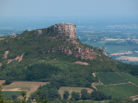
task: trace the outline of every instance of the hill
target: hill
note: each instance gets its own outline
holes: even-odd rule
[[[13,80],[28,80],[24,77],[27,75],[25,75],[27,71],[25,70],[29,70],[29,66],[37,64],[39,65],[40,61],[46,63],[49,61],[53,61],[58,62],[64,65],[62,62],[71,63],[72,67],[76,71],[79,69],[79,71],[85,69],[85,71],[89,71],[90,70],[91,72],[98,71],[118,71],[117,66],[118,62],[106,56],[102,53],[102,49],[96,48],[83,44],[77,39],[76,38],[76,28],[73,24],[65,23],[60,23],[47,28],[41,29],[40,30],[26,31],[19,35],[6,37],[5,36],[3,40],[0,40],[0,61],[2,65],[0,70],[2,75],[0,77],[1,79],[5,79],[10,78]],[[77,61],[79,61],[89,63],[89,65],[87,66],[83,66],[76,64],[73,63]],[[60,68],[62,66],[56,66]],[[66,67],[64,70],[67,71]],[[99,65],[96,64],[101,64]]]
[[[76,38],[76,26],[72,24],[68,23],[62,23],[56,24],[51,26],[47,28],[36,30],[29,31],[25,30],[22,34],[13,36],[3,37],[0,40],[0,80],[6,80],[6,84],[9,84],[14,81],[31,81],[48,82],[51,84],[38,88],[46,91],[44,93],[50,93],[54,87],[54,92],[63,86],[72,87],[87,87],[95,89],[91,87],[91,83],[99,81],[99,78],[92,75],[92,73],[97,72],[122,72],[124,71],[133,75],[137,77],[138,75],[138,66],[128,65],[130,64],[124,64],[114,60],[104,54],[102,49],[83,44]],[[120,82],[125,82],[127,81],[122,79]],[[107,84],[110,82],[108,80]],[[117,82],[119,81],[114,81]]]

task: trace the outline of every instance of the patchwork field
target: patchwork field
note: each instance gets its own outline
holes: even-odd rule
[[[12,95],[16,95],[18,98],[20,96],[22,91],[3,91],[1,92],[6,100],[6,98],[11,98]]]
[[[96,74],[101,82],[105,85],[114,84],[122,83],[126,83],[129,81],[120,75],[116,73],[98,73]]]
[[[126,97],[137,95],[138,95],[138,87],[137,87],[134,85],[130,83],[126,84],[114,85],[103,86],[105,85],[100,85],[96,86],[98,90],[106,94],[107,95],[112,95],[113,98]]]
[[[96,86],[96,83],[94,86],[100,91],[106,94],[107,95],[112,95],[113,98],[124,97],[128,97],[138,95],[138,78],[135,77],[130,74],[126,73],[96,73],[96,76],[98,76],[99,80],[100,81],[98,85],[98,82]],[[105,85],[103,85],[100,83],[101,82]]]
[[[71,94],[73,91],[78,92],[80,93],[82,89],[84,89],[88,90],[88,93],[90,93],[94,90],[93,89],[84,87],[61,87],[59,90],[60,95],[61,93],[62,99],[63,97],[64,91],[67,90],[68,91],[70,95],[69,94],[69,98],[71,98]]]
[[[48,82],[33,82],[21,81],[18,81],[14,82],[9,85],[3,86],[2,91],[26,91],[27,93],[27,99],[29,97],[32,92],[36,91],[39,86],[41,85],[41,86],[50,83]]]

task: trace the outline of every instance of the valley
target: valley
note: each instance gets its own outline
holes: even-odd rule
[[[137,53],[138,47],[137,49],[138,41],[138,34],[136,33],[122,33],[106,32],[90,32],[84,31],[86,32],[82,31],[83,32],[79,31],[78,33],[77,31],[77,36],[80,40],[82,42],[85,44],[87,44],[95,47],[99,47],[105,50],[107,54],[108,55],[112,58],[116,60],[120,61],[124,63],[133,64],[137,65],[138,63],[138,51]]]

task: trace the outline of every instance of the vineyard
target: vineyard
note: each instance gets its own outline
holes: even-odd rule
[[[129,81],[117,73],[98,73],[96,74],[101,82],[105,85],[114,84],[122,83],[126,83]]]
[[[126,97],[137,95],[138,95],[138,87],[137,87],[134,85],[130,83],[126,84],[114,85],[103,86],[105,85],[100,85],[96,86],[98,90],[106,94],[107,95],[112,95],[113,98]]]
[[[124,73],[119,73],[125,78],[129,80],[127,81],[129,81],[137,85],[138,85],[138,78],[131,75],[132,74]]]

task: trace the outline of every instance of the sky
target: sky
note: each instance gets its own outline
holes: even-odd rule
[[[129,16],[138,17],[138,0],[0,0],[0,17],[20,17],[18,18],[25,17],[64,17],[87,16],[99,16],[103,17],[118,16],[124,16],[122,17]]]

